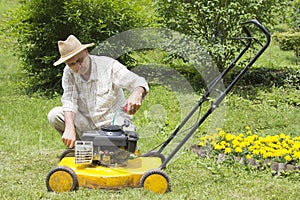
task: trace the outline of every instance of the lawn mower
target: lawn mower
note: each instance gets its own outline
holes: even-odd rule
[[[100,131],[83,133],[81,140],[76,141],[75,148],[66,150],[60,157],[60,161],[57,166],[50,170],[46,178],[46,186],[48,191],[61,192],[77,190],[80,187],[110,189],[118,189],[126,187],[141,187],[153,192],[162,194],[170,191],[171,188],[169,176],[163,171],[169,162],[180,149],[189,139],[213,111],[218,108],[221,102],[233,87],[266,49],[269,46],[271,37],[268,31],[256,20],[250,20],[241,25],[246,37],[234,38],[240,40],[244,47],[231,64],[207,86],[205,91],[201,98],[188,114],[168,138],[164,142],[148,152],[141,154],[136,151],[138,136],[137,132],[133,131],[126,131],[124,126],[111,125],[102,127]],[[197,121],[188,131],[182,140],[167,157],[163,154],[164,150],[177,135],[181,132],[183,127],[191,118],[204,102],[208,101],[211,93],[222,80],[225,75],[231,70],[250,47],[253,41],[258,43],[261,47],[249,62],[237,75],[224,91],[218,91],[219,95],[204,114],[198,117]],[[253,24],[266,37],[264,45],[257,39],[253,37],[249,30],[249,24]]]

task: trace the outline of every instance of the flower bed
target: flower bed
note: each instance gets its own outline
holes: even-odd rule
[[[258,167],[259,165],[270,166],[273,171],[280,173],[280,170],[293,170],[298,169],[298,165],[300,160],[300,137],[291,137],[282,133],[275,135],[260,136],[252,132],[249,126],[245,126],[245,133],[233,134],[235,133],[227,133],[221,129],[218,129],[218,133],[204,136],[200,138],[200,142],[198,146],[198,150],[194,151],[200,156],[216,156],[217,162],[221,162],[227,159],[232,159],[237,160],[242,163],[246,163]]]

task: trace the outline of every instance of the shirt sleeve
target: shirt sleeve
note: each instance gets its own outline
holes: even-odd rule
[[[75,83],[74,77],[70,71],[70,69],[66,66],[64,69],[62,80],[62,84],[63,92],[62,99],[61,97],[62,103],[63,111],[71,111],[75,113],[77,112],[78,108],[77,102],[78,98],[78,94]]]
[[[141,87],[143,87],[146,91],[147,92],[149,91],[149,87],[147,82],[144,77],[139,76],[126,68],[123,64],[122,64],[118,61],[116,60],[112,62],[112,76],[115,84],[119,87],[124,88],[130,91],[131,92],[136,88],[140,86]]]

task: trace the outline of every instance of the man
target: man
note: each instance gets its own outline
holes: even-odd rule
[[[101,126],[110,124],[116,112],[127,104],[127,113],[131,115],[135,114],[142,104],[143,99],[149,89],[148,85],[144,78],[140,77],[127,69],[127,68],[116,60],[105,56],[94,56],[89,54],[87,48],[93,46],[93,43],[87,44],[82,44],[75,36],[71,35],[64,41],[58,41],[58,47],[61,57],[54,63],[54,67],[65,62],[66,65],[64,69],[62,80],[63,93],[62,100],[62,107],[56,107],[51,110],[48,115],[48,119],[50,123],[62,136],[62,140],[65,145],[70,148],[74,147],[76,139],[76,133],[79,138],[83,132],[90,131],[99,130]],[[124,96],[123,88],[132,92],[126,101]]]

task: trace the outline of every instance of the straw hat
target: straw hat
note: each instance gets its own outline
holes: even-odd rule
[[[86,44],[81,44],[81,43],[74,35],[70,35],[65,41],[58,41],[58,48],[61,56],[59,60],[58,60],[52,65],[56,66],[63,63],[77,54],[85,49],[89,47],[94,46],[94,43]]]

